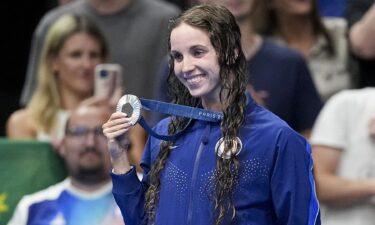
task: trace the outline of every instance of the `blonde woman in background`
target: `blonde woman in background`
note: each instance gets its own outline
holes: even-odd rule
[[[53,25],[50,29],[43,47],[41,58],[38,70],[38,84],[30,102],[26,107],[15,112],[11,115],[7,123],[7,137],[11,138],[26,139],[33,139],[57,142],[63,137],[64,125],[69,112],[78,107],[79,104],[93,95],[94,81],[94,70],[96,65],[105,61],[108,53],[107,46],[104,38],[98,29],[91,23],[83,17],[71,15],[62,15]]]

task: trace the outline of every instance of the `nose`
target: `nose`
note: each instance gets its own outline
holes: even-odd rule
[[[85,69],[89,69],[95,66],[96,61],[89,57],[90,56],[85,56],[83,57],[82,58],[82,64]]]
[[[88,134],[87,132],[86,141],[86,146],[89,147],[94,147],[95,145],[95,133],[93,132],[89,132]]]
[[[185,57],[182,62],[182,72],[185,73],[192,72],[190,71],[194,70],[194,61],[189,57]]]

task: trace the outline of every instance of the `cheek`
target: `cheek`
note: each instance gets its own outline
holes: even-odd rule
[[[76,68],[75,63],[73,61],[69,60],[64,60],[59,64],[58,71],[61,76],[66,77],[68,76],[71,77],[75,74],[73,74]]]
[[[174,72],[177,76],[178,75],[180,74],[182,69],[181,68],[181,63],[174,63]]]
[[[74,148],[70,149],[69,150],[65,155],[64,158],[66,162],[69,166],[70,168],[75,167],[76,167],[77,163],[78,162],[80,158],[78,154],[78,151],[76,152],[72,152],[77,150],[78,149],[72,149]]]
[[[181,66],[179,63],[175,63],[174,66],[174,72],[176,77],[177,77],[181,82],[183,78]]]
[[[213,77],[220,77],[220,67],[218,63],[214,58],[213,60],[211,60],[212,63],[207,64],[207,68],[210,68],[211,74],[215,76]]]
[[[108,156],[107,152],[108,154],[108,143],[106,138],[104,136],[103,138],[97,139],[95,143],[98,151],[102,152],[103,154],[107,154]]]
[[[184,84],[184,80],[182,76],[183,75],[176,75],[178,74],[175,75],[179,81],[183,84]]]

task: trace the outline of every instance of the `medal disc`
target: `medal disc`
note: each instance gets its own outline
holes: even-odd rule
[[[121,97],[117,105],[116,110],[118,112],[122,112],[127,114],[127,116],[131,118],[131,124],[134,125],[139,121],[141,115],[140,112],[141,107],[141,103],[137,96],[133,95],[125,95]]]
[[[231,154],[238,155],[242,149],[242,143],[240,139],[241,138],[236,137],[236,139],[231,141],[233,142],[232,146],[232,149],[224,154],[224,139],[222,138],[219,139],[215,146],[215,149],[218,156],[223,158],[226,159],[230,159],[231,155]]]

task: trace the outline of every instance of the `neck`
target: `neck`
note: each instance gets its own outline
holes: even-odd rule
[[[98,13],[106,15],[107,14],[111,14],[115,13],[119,11],[128,5],[133,0],[88,0],[90,5],[95,9]]]
[[[81,95],[68,90],[63,88],[60,88],[60,99],[61,103],[60,105],[61,109],[63,109],[69,111],[76,109],[82,101],[87,99],[92,96],[90,95],[92,94]]]
[[[203,108],[210,111],[219,112],[223,111],[223,108],[221,103],[216,101],[209,101],[205,100],[207,101],[202,101]]]
[[[79,180],[74,178],[75,177],[71,177],[71,182],[72,186],[73,186],[78,189],[82,191],[89,192],[94,192],[106,185],[107,185],[110,180],[109,178],[101,181],[99,181],[95,183],[84,183]]]
[[[249,16],[247,18],[237,22],[240,28],[241,34],[241,43],[243,51],[247,60],[251,58],[256,54],[260,47],[262,42],[262,40],[261,36],[254,32],[253,26]]]
[[[216,94],[209,97],[202,98],[202,105],[204,109],[211,111],[219,112],[223,111],[224,108],[223,105],[220,100],[220,91],[218,90],[216,90]],[[224,92],[224,96],[226,95]]]
[[[279,13],[277,14],[278,22],[277,27],[278,25],[277,33],[288,45],[290,47],[298,50],[306,56],[307,56],[314,43],[316,39],[313,29],[313,25],[311,20],[306,16],[292,16]]]

